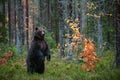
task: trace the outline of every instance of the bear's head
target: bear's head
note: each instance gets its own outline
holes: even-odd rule
[[[43,40],[45,35],[45,30],[41,28],[42,29],[36,28],[35,29],[34,39],[39,40]]]

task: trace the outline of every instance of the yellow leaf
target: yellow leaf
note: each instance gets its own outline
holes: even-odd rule
[[[69,26],[72,27],[73,27],[73,23],[69,23]]]
[[[75,22],[79,22],[79,18],[77,18],[76,17]]]

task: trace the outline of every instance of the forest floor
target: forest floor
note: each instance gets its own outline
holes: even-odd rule
[[[99,62],[96,63],[96,66],[94,71],[90,71],[88,72],[84,70],[82,70],[81,66],[83,63],[84,62],[77,63],[79,62],[71,61],[73,62],[69,62],[64,58],[65,59],[60,59],[58,53],[52,53],[52,57],[50,62],[45,61],[46,66],[44,74],[39,74],[35,73],[33,74],[27,73],[26,68],[26,57],[26,53],[22,53],[25,54],[25,55],[20,56],[16,55],[13,55],[7,62],[0,66],[0,80],[120,80],[120,68],[117,68],[113,67],[114,59],[114,53],[110,51],[105,51],[102,56]]]

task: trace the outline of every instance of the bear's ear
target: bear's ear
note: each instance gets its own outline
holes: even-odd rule
[[[36,27],[35,30],[36,31],[39,29]]]

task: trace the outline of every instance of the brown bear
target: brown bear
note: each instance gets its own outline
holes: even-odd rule
[[[40,29],[36,28],[35,31],[33,40],[32,40],[30,48],[28,52],[27,61],[27,72],[34,73],[41,73],[39,74],[44,73],[45,67],[45,62],[44,64],[45,58],[46,57],[49,62],[50,60],[50,52],[47,44],[45,40],[44,41],[45,31],[42,29]]]

